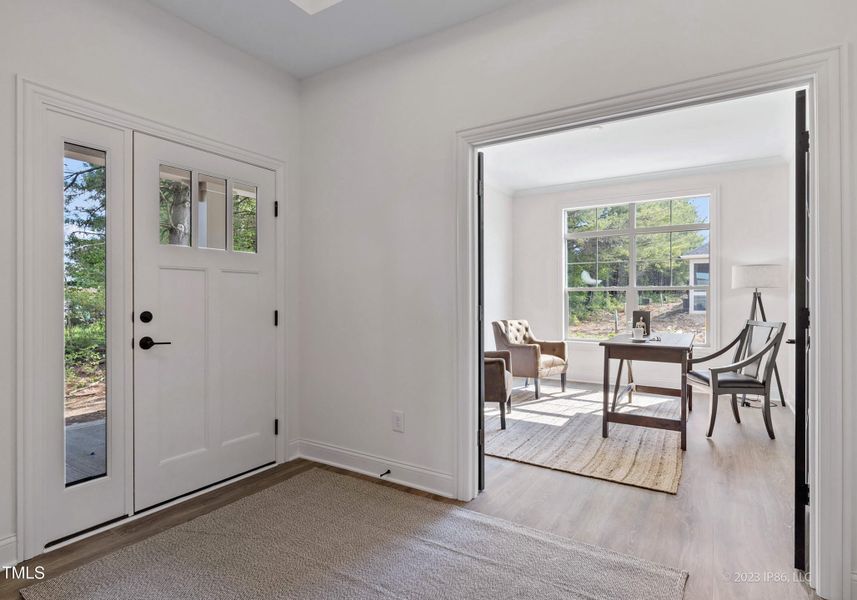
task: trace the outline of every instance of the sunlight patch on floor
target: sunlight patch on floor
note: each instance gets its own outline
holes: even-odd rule
[[[551,388],[543,389],[542,396],[537,400],[531,396],[527,397],[529,390],[516,387],[513,393],[513,410],[506,415],[507,421],[518,421],[536,423],[559,427],[564,426],[574,415],[600,415],[603,407],[602,391],[584,388],[568,386],[566,392]],[[633,395],[633,403],[629,404],[626,397],[621,400],[617,407],[617,412],[635,412],[665,402],[677,401],[679,400],[658,396],[638,393]],[[487,404],[485,408],[485,417],[499,416],[499,407],[495,404]],[[610,399],[612,403],[612,391]]]

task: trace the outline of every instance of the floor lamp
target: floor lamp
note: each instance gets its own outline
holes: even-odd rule
[[[783,288],[786,282],[785,268],[779,264],[749,264],[747,265],[733,265],[732,270],[732,289],[749,288],[754,288],[750,313],[750,320],[757,320],[757,315],[761,316],[762,321],[767,321],[760,288]],[[785,406],[785,398],[777,365],[774,364],[774,373],[782,405]],[[744,406],[748,405],[745,395],[742,402]]]

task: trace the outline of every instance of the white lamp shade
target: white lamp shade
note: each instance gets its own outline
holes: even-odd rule
[[[744,288],[775,288],[784,287],[786,283],[786,275],[783,265],[777,264],[752,264],[748,265],[734,265],[732,268],[732,285],[733,289]]]

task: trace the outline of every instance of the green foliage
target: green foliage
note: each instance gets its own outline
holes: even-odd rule
[[[618,325],[619,330],[625,326],[626,298],[625,292],[606,292],[593,291],[589,292],[568,292],[568,303],[569,327],[575,327],[587,323],[595,322]],[[587,337],[582,334],[577,337]]]
[[[189,246],[191,242],[191,197],[189,179],[169,179],[162,176],[159,182],[159,198],[160,244]]]
[[[684,286],[690,283],[689,262],[683,256],[708,242],[708,231],[685,231],[668,233],[636,233],[637,265],[630,265],[630,241],[628,235],[605,235],[597,237],[573,238],[567,241],[568,287],[585,287],[584,270],[593,279],[602,281],[598,287],[623,287],[629,284],[629,268],[636,268],[638,286]],[[708,223],[708,197],[693,197],[636,203],[636,229],[674,225]],[[625,292],[597,292],[597,286],[592,291],[570,292],[568,296],[569,308],[569,325],[573,327],[585,323],[600,323],[613,322],[617,314],[625,312]],[[605,231],[627,230],[630,226],[629,203],[567,212],[567,226],[569,234]]]
[[[106,170],[103,166],[67,158],[65,164],[64,188],[65,226],[65,356],[67,378],[77,385],[85,385],[86,381],[101,378],[106,359]]]
[[[233,196],[233,247],[235,251],[244,252],[257,252],[257,217],[256,198],[235,193]]]

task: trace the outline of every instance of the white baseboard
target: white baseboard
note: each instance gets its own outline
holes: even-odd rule
[[[0,538],[0,568],[17,564],[17,540],[15,534],[4,538]]]
[[[289,442],[286,447],[286,462],[294,460],[301,457],[300,452],[300,440],[295,440]]]
[[[391,474],[384,476],[384,480],[446,497],[455,498],[456,482],[452,475],[418,466],[311,440],[302,439],[298,441],[299,457],[375,477],[389,469]]]
[[[857,572],[852,572],[851,575],[851,596],[850,596],[852,600],[857,600]]]

